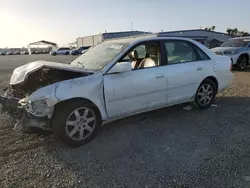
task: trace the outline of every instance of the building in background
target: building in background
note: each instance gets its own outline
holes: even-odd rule
[[[76,42],[72,42],[68,44],[68,47],[72,49],[73,49],[77,48],[77,42],[75,41]]]
[[[181,37],[193,39],[203,44],[209,48],[212,48],[220,46],[223,43],[229,39],[233,37],[229,35],[228,34],[219,32],[211,31],[200,29],[195,29],[193,30],[182,30],[178,31],[162,32],[158,33],[158,36],[161,37]]]
[[[120,38],[134,36],[149,34],[151,34],[150,32],[138,31],[126,31],[122,32],[115,32],[103,33],[95,35],[88,36],[84,37],[80,37],[76,39],[77,47],[86,46],[93,46],[98,44],[106,40],[118,38]]]
[[[43,40],[35,42],[34,42],[27,45],[27,49],[30,55],[34,53],[39,53],[41,52],[48,53],[52,50],[56,50],[58,47],[58,45],[56,43]]]
[[[226,41],[231,38],[233,37],[229,35],[228,34],[219,32],[211,31],[200,29],[194,29],[192,30],[181,30],[177,31],[161,32],[157,33],[157,36],[162,37],[181,37],[193,39],[203,44],[209,48],[213,48],[219,46]],[[74,43],[74,47],[75,45],[78,47],[85,46],[93,46],[98,44],[106,40],[120,38],[129,37],[133,36],[154,34],[150,32],[140,31],[124,31],[126,32],[121,32],[103,33],[84,37],[80,37],[76,39],[76,44]],[[70,45],[73,45],[73,43],[70,43]]]

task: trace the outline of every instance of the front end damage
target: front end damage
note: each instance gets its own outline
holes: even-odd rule
[[[31,127],[36,127],[41,129],[50,130],[51,128],[51,121],[54,110],[54,105],[60,101],[55,95],[55,90],[57,86],[63,81],[86,76],[92,73],[85,73],[81,71],[72,70],[65,68],[65,64],[63,70],[59,65],[51,66],[41,63],[34,62],[29,64],[32,64],[33,70],[22,69],[24,70],[20,72],[20,67],[14,70],[11,80],[10,87],[5,90],[5,94],[0,97],[1,111],[6,112],[10,115],[15,122],[15,125],[14,129],[18,130],[29,131]]]

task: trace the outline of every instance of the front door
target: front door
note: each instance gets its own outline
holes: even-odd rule
[[[148,109],[164,105],[166,104],[166,80],[161,66],[160,65],[159,48],[159,44],[154,42],[155,43],[151,43],[143,44],[136,47],[132,50],[128,52],[128,55],[120,62],[126,61],[130,61],[133,69],[132,71],[120,73],[112,74],[108,74],[104,75],[104,92],[107,110],[109,118],[114,118],[119,116],[126,115]]]

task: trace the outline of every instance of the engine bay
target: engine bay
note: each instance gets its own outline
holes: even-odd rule
[[[64,70],[44,67],[34,72],[30,73],[24,82],[19,84],[13,85],[12,84],[10,89],[13,96],[20,99],[25,97],[29,95],[38,89],[61,81],[72,79],[89,75],[90,73],[75,72],[71,71]]]

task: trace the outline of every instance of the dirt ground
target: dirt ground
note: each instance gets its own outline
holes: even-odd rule
[[[0,187],[81,187],[99,188],[106,187],[126,187],[163,188],[167,187],[180,188],[214,188],[227,187],[246,188],[250,187],[250,82],[250,69],[244,72],[234,72],[234,82],[230,88],[218,94],[215,104],[210,109],[202,111],[194,109],[189,111],[183,109],[178,106],[167,108],[133,117],[104,126],[97,137],[88,145],[75,149],[71,149],[57,142],[52,135],[46,135],[26,134],[14,131],[4,115],[0,115]],[[0,58],[1,68],[4,63],[4,70],[0,70],[0,87],[2,88],[7,85],[12,70],[18,63],[11,64]]]

